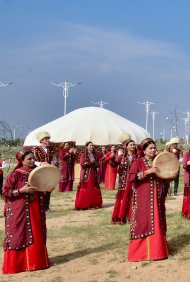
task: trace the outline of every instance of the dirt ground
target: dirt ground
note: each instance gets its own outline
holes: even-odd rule
[[[141,281],[156,282],[162,281],[171,282],[190,282],[190,245],[186,246],[187,256],[187,260],[178,260],[180,254],[177,253],[168,259],[159,261],[143,263],[129,263],[127,260],[127,245],[123,255],[116,255],[113,251],[112,246],[105,242],[104,251],[100,247],[96,241],[90,246],[88,245],[85,250],[76,250],[74,246],[72,236],[65,239],[63,238],[53,238],[51,232],[48,236],[47,246],[52,266],[48,269],[40,271],[20,273],[15,275],[4,275],[0,274],[0,282],[9,281],[45,281],[58,282],[62,281],[81,282],[105,282],[107,281],[112,282],[116,281],[119,282],[128,281],[143,282]],[[60,228],[71,221],[71,216],[69,213],[63,217],[49,217],[47,220],[47,228],[50,230],[56,229],[57,225]],[[72,216],[72,220],[73,226],[77,225],[78,226],[82,225],[89,221],[91,216],[91,211],[86,211],[84,212],[80,212],[80,217],[76,212]],[[182,195],[179,195],[172,200],[167,202],[166,206],[169,211],[175,210],[180,212],[182,201]],[[64,200],[55,198],[52,198],[52,209],[59,209],[62,205]],[[108,200],[104,200],[104,205],[111,214],[113,207],[114,200],[110,199]],[[2,231],[4,227],[4,219],[2,215],[3,209],[3,201],[0,201],[0,230]],[[73,193],[68,204],[67,209],[72,209],[75,194]],[[3,249],[1,249],[0,256],[0,265],[2,265],[3,255]]]

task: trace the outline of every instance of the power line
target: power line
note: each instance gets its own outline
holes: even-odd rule
[[[152,116],[153,132],[152,135],[154,141],[155,137],[155,120],[156,114],[160,114],[159,113],[154,111],[150,113]]]
[[[13,84],[13,82],[5,83],[0,82],[0,87],[5,87],[9,85]]]
[[[62,82],[58,84],[53,83],[49,83],[51,84],[58,87],[62,87],[63,89],[63,94],[62,92],[64,99],[64,115],[66,115],[66,108],[67,98],[69,94],[69,88],[72,87],[79,86],[77,85],[81,84],[81,82],[74,84],[70,82],[64,81],[66,82]]]
[[[148,128],[148,121],[149,113],[150,105],[156,104],[155,103],[148,101],[144,102],[139,102],[137,103],[145,105],[146,119],[146,128],[145,126],[147,132]]]
[[[97,102],[91,102],[91,103],[99,105],[100,108],[104,108],[104,105],[109,104],[109,102],[101,101]]]

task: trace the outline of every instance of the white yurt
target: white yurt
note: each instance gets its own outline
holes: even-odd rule
[[[118,144],[120,143],[119,139],[122,134],[129,133],[134,141],[138,144],[144,139],[151,136],[145,129],[130,121],[113,112],[103,108],[97,107],[83,107],[85,108],[80,108],[69,113],[34,130],[28,134],[24,142],[24,146],[35,146],[39,144],[36,138],[36,134],[41,131],[47,131],[50,133],[52,142],[58,142],[75,141],[77,145],[84,145],[87,141],[91,141],[97,145],[101,145]]]

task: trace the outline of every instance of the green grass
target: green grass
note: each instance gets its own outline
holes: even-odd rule
[[[47,214],[47,219],[70,217],[69,223],[67,222],[62,226],[55,228],[48,228],[48,236],[51,236],[56,239],[60,237],[67,238],[71,238],[77,250],[91,247],[95,240],[98,244],[99,251],[104,251],[106,242],[107,243],[111,244],[113,253],[119,254],[121,250],[122,254],[123,254],[127,247],[129,240],[128,236],[129,232],[129,225],[111,225],[111,215],[113,208],[113,203],[110,209],[105,208],[88,211],[76,211],[71,209],[71,207],[67,208],[64,206],[58,205],[56,211],[56,206],[53,205],[53,211]],[[172,256],[175,256],[176,252],[181,251],[190,244],[190,237],[189,222],[181,217],[180,213],[177,211],[169,210],[167,214],[167,223],[168,227],[167,236]],[[75,199],[76,185],[72,193],[64,193],[53,192],[52,197],[56,200],[61,198],[63,193],[63,200],[65,202]],[[106,191],[102,190],[103,199],[114,202],[116,191]],[[76,225],[76,220],[80,221],[80,215],[86,214],[86,221],[79,225]],[[166,201],[175,201],[175,197],[169,196]],[[71,220],[74,215],[75,220]]]
[[[64,281],[63,277],[59,276],[54,278],[50,281],[53,282],[60,282]]]
[[[151,264],[152,263],[148,261],[146,262],[142,262],[141,265],[143,267],[149,267]]]
[[[110,270],[105,273],[109,275],[109,278],[115,278],[118,274],[118,272],[114,270]]]
[[[4,238],[4,231],[2,230],[0,230],[0,241],[3,242]]]

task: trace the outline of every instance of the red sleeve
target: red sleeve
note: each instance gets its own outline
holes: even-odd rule
[[[65,152],[67,151],[64,150],[60,150],[59,154],[59,158],[65,160],[68,158],[69,154]]]
[[[16,176],[17,175],[13,172],[9,174],[6,178],[4,185],[3,184],[2,194],[5,199],[8,198],[13,198],[12,195],[13,190],[18,189],[17,181]]]
[[[123,154],[122,154],[118,156],[117,156],[115,160],[117,163],[120,163],[123,156]]]
[[[186,153],[184,153],[183,160],[183,168],[185,169],[189,169],[190,168],[189,164],[188,166],[187,163],[190,159],[190,153],[188,152]]]
[[[131,183],[134,182],[136,178],[137,172],[139,172],[139,159],[135,159],[131,166],[131,167],[128,174],[128,181],[126,181]]]
[[[91,162],[87,162],[85,156],[85,155],[83,152],[80,157],[80,164],[82,168],[90,167],[91,166]]]
[[[106,152],[105,161],[109,161],[110,157],[110,152],[108,152],[107,154]]]

